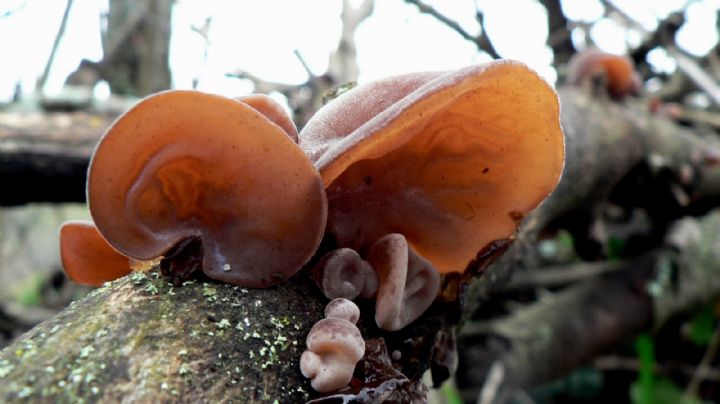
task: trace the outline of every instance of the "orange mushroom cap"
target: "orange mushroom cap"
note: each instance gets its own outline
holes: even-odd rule
[[[108,130],[97,146],[90,164],[88,179],[88,198],[91,214],[101,233],[120,252],[134,258],[144,260],[161,256],[182,239],[197,237],[202,240],[203,271],[212,278],[247,287],[266,287],[277,283],[293,274],[308,261],[320,243],[324,227],[327,207],[321,179],[310,161],[281,128],[255,109],[240,101],[193,91],[169,91],[156,94],[141,101],[117,120]]]
[[[534,208],[555,188],[563,168],[564,144],[557,96],[552,87],[525,65],[515,61],[497,61],[443,73],[420,73],[393,77],[360,86],[343,94],[318,111],[299,134],[299,143],[319,169],[326,187],[329,207],[327,232],[336,238],[339,246],[352,248],[363,253],[377,240],[391,232],[405,236],[413,250],[429,261],[442,273],[463,271],[476,254],[494,240],[506,239],[515,231],[519,218]]]
[[[568,83],[574,85],[578,85],[588,78],[600,74],[604,74],[607,82],[607,89],[609,94],[616,99],[621,99],[630,94],[636,94],[640,91],[642,84],[641,79],[635,69],[635,66],[632,60],[626,56],[611,54],[592,48],[575,54],[569,61],[567,79]]]
[[[128,257],[121,254],[109,245],[92,222],[86,221],[70,221],[64,223],[60,229],[60,252],[62,264],[67,275],[74,281],[80,284],[91,286],[100,286],[105,282],[114,280],[131,272],[130,261]]]
[[[238,97],[235,100],[245,103],[262,114],[275,124],[281,127],[294,142],[298,142],[298,132],[294,122],[292,120],[281,105],[270,97],[264,94],[252,94],[244,96]]]

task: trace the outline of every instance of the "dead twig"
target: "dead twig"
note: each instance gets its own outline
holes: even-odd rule
[[[42,74],[38,80],[37,88],[42,92],[42,90],[46,83],[56,55],[61,40],[64,35],[69,17],[69,13],[72,8],[73,0],[68,0],[65,9],[62,19],[53,43],[49,57]]]
[[[476,14],[476,18],[482,29],[480,35],[474,35],[468,32],[456,21],[444,15],[431,6],[419,0],[406,0],[407,3],[415,5],[419,10],[422,13],[428,14],[456,32],[465,39],[473,43],[481,50],[489,54],[492,58],[497,59],[502,58],[495,49],[486,33],[484,26],[484,16],[482,12],[478,11]]]
[[[718,323],[715,328],[706,350],[701,361],[693,375],[683,396],[683,402],[688,402],[692,397],[696,397],[700,384],[703,379],[702,374],[707,372],[712,361],[715,357],[718,349],[720,346],[720,323]]]

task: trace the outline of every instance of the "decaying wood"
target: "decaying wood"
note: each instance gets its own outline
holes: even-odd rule
[[[687,218],[677,223],[669,234],[669,243],[662,249],[625,265],[625,271],[613,271],[608,275],[571,287],[523,308],[500,320],[466,325],[460,338],[460,347],[464,349],[460,364],[465,379],[459,381],[462,386],[482,386],[492,366],[501,366],[504,370],[502,384],[503,394],[511,395],[513,390],[524,389],[552,380],[586,363],[595,356],[645,329],[660,326],[673,317],[697,308],[704,303],[720,296],[720,209],[699,219]],[[479,389],[466,390],[468,397],[477,396]]]
[[[720,241],[720,212],[700,219],[683,219],[668,236],[673,244],[618,269],[618,264],[609,264],[604,268],[595,268],[596,276],[517,311],[508,317],[465,328],[458,348],[463,352],[462,375],[471,379],[459,380],[461,386],[471,387],[464,393],[476,398],[492,369],[502,369],[501,388],[505,398],[515,390],[523,390],[562,375],[583,364],[599,353],[652,326],[658,327],[669,319],[720,295],[718,248]],[[664,187],[677,186],[681,194],[671,210],[653,195],[646,195],[645,207],[652,214],[665,214],[669,217],[655,218],[660,223],[693,211],[692,206],[706,200],[716,201],[720,193],[720,172],[717,159],[720,147],[716,138],[707,138],[680,127],[665,117],[651,115],[641,102],[620,104],[589,98],[589,94],[575,89],[561,89],[562,119],[567,141],[566,168],[558,188],[541,207],[528,217],[518,236],[518,240],[475,286],[469,314],[493,297],[493,291],[502,290],[515,270],[538,267],[534,246],[539,231],[565,215],[575,218],[578,211],[587,212],[586,217],[598,217],[598,211],[621,180],[640,166],[662,178]],[[652,283],[660,293],[651,294],[648,287]]]
[[[313,284],[300,278],[271,289],[245,289],[225,284],[193,282],[177,287],[154,275],[138,273],[114,282],[100,289],[21,337],[0,354],[0,400],[6,402],[77,402],[81,399],[93,402],[123,401],[146,402],[273,402],[299,402],[308,399],[309,384],[300,373],[298,363],[307,331],[322,315],[322,304]]]
[[[15,112],[0,114],[0,182],[5,190],[0,193],[0,206],[18,205],[33,202],[85,202],[85,179],[90,156],[93,148],[104,130],[114,118],[115,114],[78,112],[28,113]]]

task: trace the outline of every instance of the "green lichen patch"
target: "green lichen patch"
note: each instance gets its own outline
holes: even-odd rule
[[[298,362],[307,332],[322,313],[322,298],[307,295],[314,285],[307,278],[268,289],[249,289],[218,283],[193,281],[175,287],[157,273],[134,273],[98,289],[53,319],[41,325],[0,353],[0,402],[96,402],[124,400],[146,402],[182,401],[297,402],[307,400],[307,382],[299,372]]]

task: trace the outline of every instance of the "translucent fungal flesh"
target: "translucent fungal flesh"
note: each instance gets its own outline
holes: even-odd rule
[[[343,94],[320,110],[299,134],[299,143],[319,169],[327,190],[329,207],[327,232],[333,235],[340,246],[355,249],[362,257],[376,240],[392,232],[404,235],[413,250],[426,259],[441,273],[462,272],[479,251],[493,241],[509,238],[516,229],[520,218],[539,204],[556,186],[563,168],[564,142],[559,117],[559,105],[556,93],[541,77],[520,62],[498,61],[444,73],[419,73],[394,77],[362,85]]]
[[[63,224],[60,230],[60,252],[62,264],[67,275],[74,281],[80,284],[91,286],[100,286],[105,282],[114,280],[131,272],[131,268],[129,258],[121,254],[110,246],[100,233],[93,223],[86,221],[70,221]]]
[[[212,278],[242,286],[265,287],[278,283],[297,271],[310,259],[321,239],[326,219],[326,201],[321,180],[315,168],[284,130],[255,109],[240,101],[193,91],[169,91],[147,97],[118,119],[108,130],[97,146],[90,165],[88,183],[88,199],[92,216],[101,233],[116,249],[133,258],[144,260],[160,256],[186,237],[198,237],[202,240],[203,271]]]

